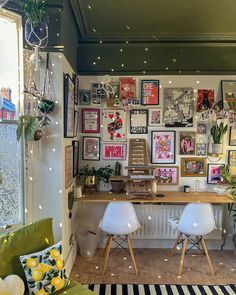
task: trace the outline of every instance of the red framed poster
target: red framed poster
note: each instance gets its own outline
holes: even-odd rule
[[[136,78],[130,77],[124,77],[120,78],[120,96],[121,100],[128,100],[126,101],[132,100],[130,101],[135,100],[136,94]]]
[[[103,146],[103,159],[106,160],[126,160],[126,153],[127,145],[125,144],[118,144],[108,143],[104,143]]]
[[[142,104],[145,105],[159,105],[159,80],[142,80],[141,83],[141,94]]]
[[[201,112],[210,109],[212,109],[214,102],[214,90],[210,89],[198,89],[198,93],[197,108],[197,112]]]

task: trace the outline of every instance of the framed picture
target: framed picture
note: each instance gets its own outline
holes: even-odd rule
[[[161,126],[162,124],[162,109],[160,108],[154,108],[156,109],[151,109],[147,110],[149,111],[148,117],[149,121],[149,126],[154,127]]]
[[[106,99],[106,94],[103,83],[99,82],[100,83],[92,83],[91,86],[91,100],[92,104],[96,105],[100,105],[102,99]]]
[[[210,109],[212,109],[214,104],[214,90],[210,89],[198,89],[197,109],[197,112],[201,112]]]
[[[121,78],[120,79],[120,96],[123,105],[134,104],[140,104],[141,102],[141,100],[136,98],[136,78],[130,77],[123,77]]]
[[[74,137],[77,137],[78,133],[78,125],[79,117],[79,113],[80,112],[76,111],[74,113]]]
[[[221,174],[220,167],[225,166],[225,164],[208,164],[207,175],[207,183],[210,184],[215,184],[220,183],[222,182],[222,178]]]
[[[159,80],[142,80],[141,83],[141,101],[143,105],[159,105]]]
[[[120,110],[103,110],[102,114],[103,120],[103,124],[102,135],[103,141],[114,141],[118,142],[119,141],[126,141],[127,137],[126,118],[126,112],[123,110],[118,109]]]
[[[200,158],[193,157],[189,158],[185,157],[187,158],[181,158],[181,176],[184,177],[205,177],[206,175],[206,158]]]
[[[165,88],[164,91],[164,108],[163,115],[164,119],[165,127],[192,127],[193,125],[193,89],[191,88]]]
[[[196,136],[195,132],[180,132],[180,144],[179,148],[180,152],[180,155],[195,155],[195,140]]]
[[[83,108],[82,111],[82,133],[99,133],[100,131],[100,111],[99,109],[87,108]]]
[[[78,175],[79,159],[79,141],[72,141],[73,151],[73,177],[76,177]]]
[[[227,81],[222,80],[221,83],[221,88],[223,105],[223,109],[226,110],[235,110],[236,108],[236,81],[233,80]]]
[[[228,153],[228,163],[230,167],[230,172],[231,176],[236,176],[236,150],[229,150]]]
[[[103,146],[103,159],[106,160],[126,160],[127,146],[126,144],[120,144],[108,143],[104,143]]]
[[[176,135],[175,131],[152,131],[151,136],[151,163],[156,164],[174,164],[175,162],[175,139]]]
[[[74,137],[74,103],[75,105],[74,98],[74,85],[72,80],[69,74],[64,74],[64,138],[70,138]]]
[[[79,99],[79,77],[78,75],[74,73],[72,77],[73,77],[74,89],[74,99],[75,105],[78,105]]]
[[[179,167],[173,166],[159,166],[154,169],[154,175],[156,179],[158,185],[178,185],[179,181]]]
[[[90,101],[91,91],[89,90],[81,90],[83,89],[79,90],[79,105],[90,105],[90,103],[91,99]]]
[[[82,159],[84,160],[88,160],[99,161],[100,159],[100,138],[98,137],[83,137],[83,148]]]
[[[236,146],[236,127],[232,126],[230,126],[229,139],[229,146]]]
[[[130,133],[133,134],[147,134],[148,132],[148,110],[140,109],[138,110],[131,110],[130,113]]]
[[[235,113],[228,113],[228,115],[229,125],[234,126],[236,126],[236,117]]]
[[[200,134],[206,134],[207,132],[207,125],[205,121],[201,121],[197,122],[197,133]]]
[[[207,152],[207,147],[206,143],[197,143],[196,146],[196,155],[199,156],[206,156]]]
[[[72,145],[70,146],[66,146],[65,149],[65,187],[66,189],[72,184],[73,180],[73,147]]]
[[[115,80],[113,80],[110,82],[105,84],[104,86],[107,93],[107,107],[113,107],[120,106],[120,82]]]

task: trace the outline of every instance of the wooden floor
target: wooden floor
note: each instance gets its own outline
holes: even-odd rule
[[[101,270],[104,258],[102,249],[99,249],[94,257],[90,258],[85,258],[78,255],[72,270],[72,278],[84,284],[99,284],[103,283],[110,284],[181,284],[188,284],[192,285],[197,284],[236,284],[236,256],[233,251],[209,251],[213,266],[216,273],[215,278],[210,274],[210,270],[205,256],[191,256],[194,254],[187,254],[184,264],[184,270],[181,277],[177,276],[180,256],[178,252],[173,257],[169,257],[170,250],[158,249],[134,249],[139,275],[135,276],[130,257],[126,250],[118,249],[112,250],[109,258],[107,271],[103,278],[101,275]]]

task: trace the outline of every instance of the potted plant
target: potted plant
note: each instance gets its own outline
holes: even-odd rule
[[[97,179],[96,175],[96,171],[94,167],[90,168],[89,165],[87,165],[80,169],[80,170],[78,175],[80,180],[83,186],[84,185],[89,186],[96,185],[98,180]]]
[[[110,165],[107,165],[107,166],[99,168],[96,172],[96,176],[98,177],[98,181],[104,181],[106,183],[110,182],[109,181],[110,176],[114,175],[114,171],[115,172],[113,168],[112,169]]]
[[[24,130],[24,133],[26,141],[30,141],[32,140],[37,141],[41,139],[43,135],[43,133],[41,129],[39,128],[37,128],[37,122],[36,117],[29,115],[24,115],[19,117],[19,123],[16,132],[17,136],[17,140],[20,140]]]
[[[112,192],[115,193],[120,193],[124,191],[125,182],[121,179],[117,179],[119,178],[115,179],[111,179],[110,181],[112,189]],[[117,177],[121,176],[121,164],[117,161],[115,164],[115,171],[114,175]]]
[[[222,149],[223,145],[222,142],[223,138],[226,133],[228,128],[228,124],[224,125],[224,124],[222,121],[219,125],[216,120],[211,127],[210,132],[210,133],[212,137],[213,141],[212,146],[212,153],[218,154],[222,153]]]

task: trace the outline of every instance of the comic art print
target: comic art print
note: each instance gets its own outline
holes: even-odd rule
[[[123,110],[103,110],[103,141],[111,141],[115,142],[126,141],[127,136],[126,123],[126,112]]]
[[[152,131],[151,152],[152,150],[151,161],[152,163],[163,164],[171,164],[175,163],[175,131]]]

